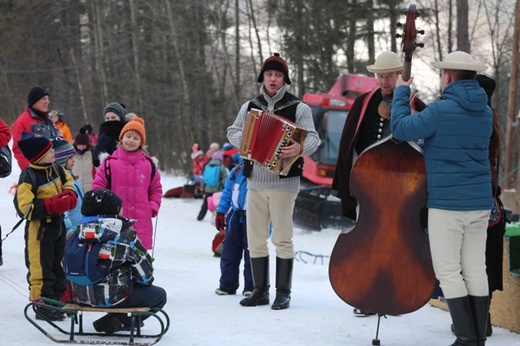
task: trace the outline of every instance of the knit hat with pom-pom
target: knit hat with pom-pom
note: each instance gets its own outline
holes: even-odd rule
[[[86,132],[87,132],[87,129],[85,127],[81,127],[83,128],[80,128],[79,132],[75,137],[74,141],[74,145],[89,145],[90,143],[90,138]]]
[[[60,137],[52,139],[53,148],[55,155],[55,162],[56,162],[64,167],[68,159],[75,154],[75,150],[72,144],[66,140]]]
[[[110,215],[116,215],[120,212],[122,205],[122,201],[120,197],[112,191],[107,189],[97,189],[88,191],[84,196],[83,201],[81,209],[81,213],[85,216]]]
[[[145,131],[144,124],[145,123],[143,119],[137,116],[134,117],[134,118],[125,125],[121,131],[119,138],[120,142],[121,141],[125,133],[131,130],[138,132],[141,138],[141,145],[145,145],[146,141],[146,135]]]
[[[24,156],[29,162],[34,163],[38,163],[52,148],[52,142],[48,138],[41,134],[23,131],[20,139],[17,143],[19,148]]]
[[[111,112],[115,114],[119,117],[120,121],[124,122],[125,120],[125,116],[127,112],[125,108],[121,103],[114,102],[107,104],[103,111],[103,116],[107,115],[106,114],[106,113]]]
[[[265,71],[270,70],[274,70],[282,72],[284,75],[284,80],[286,84],[291,84],[289,76],[289,71],[288,66],[285,60],[280,57],[279,53],[274,53],[272,57],[267,58],[262,65],[260,73],[257,79],[257,82],[261,83],[265,80],[263,75]]]

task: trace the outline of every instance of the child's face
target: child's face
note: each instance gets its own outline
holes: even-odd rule
[[[44,164],[49,164],[54,162],[55,158],[54,149],[51,148],[44,156],[39,162],[39,163]]]
[[[138,132],[133,130],[128,130],[124,135],[121,142],[124,150],[129,151],[129,152],[136,151],[141,145],[141,138]]]
[[[76,146],[77,150],[85,150],[87,147],[87,145],[81,144],[77,144]]]
[[[66,169],[71,170],[73,169],[75,163],[75,159],[73,154],[72,156],[70,156],[66,162],[65,167]]]
[[[107,112],[105,115],[105,121],[120,121],[120,119],[118,115],[116,113],[112,112]]]

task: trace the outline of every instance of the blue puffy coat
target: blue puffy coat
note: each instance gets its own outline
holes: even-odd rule
[[[489,210],[493,207],[489,155],[489,141],[493,129],[492,110],[487,104],[487,96],[476,80],[462,80],[451,83],[445,88],[441,100],[431,103],[421,112],[410,115],[409,99],[410,87],[402,86],[395,89],[392,106],[391,123],[392,133],[396,139],[408,141],[424,140],[423,146],[427,176],[428,198],[428,208],[458,211],[481,210]]]
[[[225,182],[224,189],[220,198],[219,204],[216,210],[220,213],[226,214],[230,208],[234,211],[245,211],[246,206],[247,186],[247,178],[242,175],[243,165],[241,164],[232,169]]]

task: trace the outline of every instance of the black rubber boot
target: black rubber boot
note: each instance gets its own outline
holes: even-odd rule
[[[293,259],[284,259],[276,257],[276,297],[273,303],[271,308],[274,310],[280,310],[289,308],[290,304],[291,296],[290,298],[292,282],[293,263]]]
[[[457,346],[461,345],[470,346],[477,346],[477,341],[474,320],[470,300],[468,296],[451,299],[446,299],[453,324],[453,331],[457,339],[451,346]]]
[[[491,322],[491,318],[490,309],[492,298],[492,294],[490,294],[489,299],[489,307],[488,320],[487,324],[486,335],[487,337],[492,336],[493,331]]]
[[[93,322],[94,329],[98,332],[103,332],[107,334],[112,334],[118,331],[124,330],[123,329],[124,325],[112,314],[106,314],[106,315]]]
[[[491,316],[489,312],[488,316],[488,320],[486,332],[486,336],[488,337],[492,336],[493,332],[493,330],[491,322]]]
[[[469,299],[473,316],[474,322],[477,341],[477,346],[484,346],[487,338],[486,336],[488,324],[489,312],[489,296],[478,297],[474,296],[469,296]]]
[[[251,258],[251,268],[254,287],[253,293],[249,296],[245,298],[240,301],[240,305],[245,306],[250,306],[269,305],[269,257],[261,257],[259,258]]]

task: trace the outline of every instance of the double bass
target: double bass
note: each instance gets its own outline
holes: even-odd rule
[[[421,148],[416,143],[398,141],[390,136],[385,139],[375,143],[362,152],[352,167],[350,180],[351,194],[357,199],[359,210],[357,222],[351,231],[339,235],[332,252],[329,265],[329,279],[334,290],[339,297],[348,304],[361,310],[381,315],[398,315],[415,311],[427,303],[435,287],[435,278],[433,270],[426,228],[426,204],[427,198],[425,165]],[[414,4],[407,10],[407,17],[403,33],[403,50],[405,54],[404,75],[409,78],[413,51],[417,45],[415,41],[416,35],[415,20],[419,14]]]

